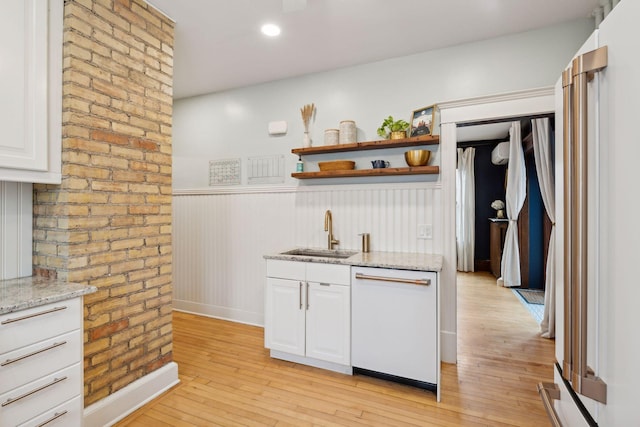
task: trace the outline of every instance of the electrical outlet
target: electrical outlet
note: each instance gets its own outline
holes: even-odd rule
[[[432,239],[433,237],[433,232],[432,225],[430,224],[419,224],[418,227],[418,236],[416,236],[420,239]]]

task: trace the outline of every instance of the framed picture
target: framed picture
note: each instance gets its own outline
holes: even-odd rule
[[[412,115],[411,122],[410,137],[420,136],[427,135],[431,135],[432,131],[432,127],[434,119],[435,105],[425,107],[414,111]]]

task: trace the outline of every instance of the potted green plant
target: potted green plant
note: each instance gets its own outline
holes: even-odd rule
[[[409,123],[401,119],[395,121],[391,115],[384,120],[382,124],[377,131],[378,135],[386,139],[401,139],[407,137],[407,131],[411,125]]]

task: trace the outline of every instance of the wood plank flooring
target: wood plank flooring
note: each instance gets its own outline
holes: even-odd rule
[[[538,325],[509,289],[496,287],[493,276],[483,273],[458,275],[458,365],[442,364],[442,401],[437,404],[434,393],[363,376],[348,376],[270,358],[263,346],[263,329],[255,327],[177,312],[174,313],[174,360],[178,363],[181,383],[121,421],[116,426],[298,426],[314,425],[345,426],[545,426],[549,424],[535,387],[538,381],[551,381],[555,342],[538,337]]]

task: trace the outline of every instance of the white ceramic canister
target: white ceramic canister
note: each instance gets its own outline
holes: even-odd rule
[[[339,144],[339,130],[337,129],[326,129],[324,135],[324,145],[330,146],[331,145],[335,145]]]
[[[339,143],[342,144],[353,143],[357,142],[357,129],[355,123],[355,121],[351,120],[345,120],[340,122],[339,129]]]

